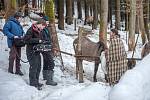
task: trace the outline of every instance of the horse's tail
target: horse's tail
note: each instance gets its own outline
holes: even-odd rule
[[[101,52],[105,50],[105,44],[101,41],[99,41],[98,44],[98,50],[100,53],[101,55]]]

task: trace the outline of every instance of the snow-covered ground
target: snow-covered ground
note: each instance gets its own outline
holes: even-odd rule
[[[59,83],[58,84],[57,86],[51,86],[45,85],[45,81],[42,80],[42,75],[40,75],[40,82],[44,84],[43,88],[40,92],[35,88],[31,86],[29,86],[29,76],[28,78],[29,72],[28,73],[29,68],[29,64],[27,63],[21,63],[21,70],[23,71],[24,75],[23,77],[14,74],[10,74],[7,72],[8,64],[8,56],[9,50],[7,47],[6,41],[6,37],[1,33],[0,34],[0,100],[150,100],[150,79],[149,75],[150,69],[149,64],[150,66],[150,55],[149,55],[143,59],[140,63],[139,61],[137,65],[134,69],[127,71],[118,84],[113,87],[111,87],[101,81],[103,78],[103,72],[99,66],[99,68],[98,75],[97,73],[98,82],[92,82],[92,78],[94,70],[94,65],[95,64],[84,61],[84,83],[78,83],[78,80],[75,79],[75,58],[71,56],[63,54],[62,54],[65,70],[63,73],[60,69],[60,65],[61,66],[57,59],[55,61],[56,66],[55,67],[54,80]],[[59,42],[61,50],[70,53],[74,54],[73,47],[72,43],[76,36],[71,36],[67,34],[77,34],[77,31],[74,31],[74,27],[73,25],[71,26],[65,25],[65,31],[59,30],[57,28]],[[98,41],[98,30],[95,30],[92,32],[97,33],[88,37],[94,41]],[[26,55],[25,48],[26,47],[22,48],[22,59],[26,61]],[[137,56],[140,51],[141,50],[140,46],[138,46],[136,51],[138,51]],[[125,32],[121,31],[122,37],[126,37]],[[30,26],[28,26],[24,27],[25,32],[29,27]],[[141,41],[139,38],[139,45],[140,45]]]

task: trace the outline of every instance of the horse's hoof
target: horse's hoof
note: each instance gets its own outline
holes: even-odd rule
[[[82,81],[79,81],[79,83],[84,83],[83,79]]]

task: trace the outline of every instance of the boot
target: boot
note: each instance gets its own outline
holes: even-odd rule
[[[33,86],[39,90],[43,90],[42,89],[43,84],[39,83],[40,84],[34,85],[30,84],[30,86]]]
[[[8,72],[12,74],[14,74],[13,70],[13,66],[9,64]]]
[[[48,70],[43,70],[42,72],[43,76],[43,80],[47,80],[47,76]]]
[[[41,87],[44,85],[42,83],[38,83],[38,86]]]
[[[44,85],[38,84],[38,86],[36,87],[38,90],[42,90],[42,86]]]
[[[12,74],[14,74],[14,72],[13,71],[8,69],[8,72]]]
[[[54,72],[50,70],[48,70],[47,73],[47,79],[46,84],[49,85],[56,86],[57,84],[57,83],[53,81],[53,78]]]
[[[23,72],[22,74],[21,70],[19,70],[14,73],[21,76],[23,76]]]

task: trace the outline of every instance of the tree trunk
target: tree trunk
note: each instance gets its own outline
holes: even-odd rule
[[[64,0],[58,0],[58,27],[60,30],[64,30]]]
[[[130,10],[129,23],[129,40],[128,41],[129,51],[132,51],[134,49],[135,41],[135,27],[136,13],[136,0],[130,0]]]
[[[28,10],[28,0],[25,0],[25,12],[24,12],[26,17],[27,16],[29,15],[28,12],[29,8]]]
[[[37,0],[32,0],[32,8],[36,8],[37,6]]]
[[[108,11],[108,0],[101,0],[101,8],[100,21],[100,30],[99,37],[99,41],[103,41],[106,45],[107,35],[107,25]]]
[[[115,0],[116,5],[114,6],[116,6],[115,17],[115,28],[119,30],[120,30],[120,0]]]
[[[149,0],[144,0],[144,6],[143,4],[144,8],[144,13],[145,17],[144,15],[144,20],[145,30],[148,41],[150,41],[150,34],[148,26],[149,22]]]
[[[7,5],[5,16],[6,20],[7,21],[10,16],[14,15],[15,11],[16,13],[16,7],[17,9],[16,4],[16,0],[5,0]]]
[[[58,43],[58,39],[56,30],[55,23],[54,11],[54,7],[53,0],[48,1],[50,0],[46,0],[45,5],[45,12],[46,14],[49,18],[50,25],[49,29],[51,33],[52,42],[53,46],[53,48],[59,48]],[[54,55],[58,55],[55,53],[54,51]]]
[[[144,44],[146,40],[145,33],[144,21],[143,10],[143,6],[142,1],[144,0],[138,0],[139,4],[139,19],[140,31],[142,40],[142,44]]]
[[[46,0],[45,5],[45,12],[46,14],[49,18],[50,23],[54,23],[55,25],[55,20],[54,9],[54,5],[53,0]]]
[[[89,9],[88,0],[84,0],[84,6],[85,16],[85,20],[84,24],[86,25],[87,23],[87,19],[89,16]]]
[[[91,0],[88,0],[88,3],[90,7],[89,6],[90,10],[90,16],[93,16],[93,12],[94,14],[93,9],[93,4],[94,6],[93,2],[95,1]]]
[[[72,1],[72,18],[75,13],[74,8],[74,0],[70,0]]]
[[[4,10],[4,0],[0,0],[1,4],[0,2],[0,10]]]
[[[73,21],[72,14],[73,16],[72,12],[73,14],[72,7],[72,0],[66,0],[66,23],[69,25],[73,24]]]
[[[108,10],[109,8],[108,13],[108,21],[110,25],[110,28],[112,28],[112,0],[108,0],[109,4],[109,6]]]
[[[78,19],[81,19],[82,21],[82,9],[81,4],[81,0],[77,0],[78,13]]]
[[[98,4],[97,0],[93,0],[93,10],[94,14],[93,21],[92,29],[97,29],[98,21],[98,11],[97,2]]]

